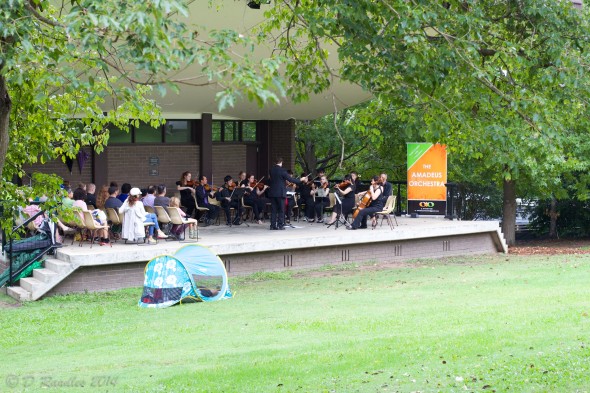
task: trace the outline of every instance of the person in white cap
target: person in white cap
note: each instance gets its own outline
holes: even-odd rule
[[[119,209],[119,213],[124,215],[124,219],[122,231],[122,238],[132,241],[134,241],[145,236],[144,222],[151,222],[155,224],[149,227],[149,232],[148,243],[152,244],[157,243],[153,236],[156,229],[158,238],[165,238],[169,237],[161,231],[155,214],[146,212],[143,204],[140,200],[141,192],[139,188],[134,187],[129,191],[129,195],[123,204]]]

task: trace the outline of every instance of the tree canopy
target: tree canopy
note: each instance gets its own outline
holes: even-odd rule
[[[482,174],[503,183],[505,190],[504,231],[509,243],[513,242],[514,198],[517,180],[530,179],[526,184],[541,192],[551,190],[565,171],[587,167],[587,160],[581,153],[587,149],[583,136],[590,120],[586,109],[590,91],[587,74],[589,62],[589,17],[587,9],[575,9],[570,2],[526,0],[421,2],[417,1],[329,0],[318,2],[307,0],[280,0],[267,13],[266,31],[276,34],[277,46],[292,61],[287,69],[292,94],[297,98],[304,98],[306,93],[327,89],[335,75],[357,84],[374,93],[383,110],[392,111],[406,127],[415,128],[427,141],[447,143],[450,155],[475,163]],[[339,67],[330,66],[330,55],[339,58]],[[324,48],[335,48],[334,54]]]
[[[171,76],[173,71],[182,70],[195,62],[201,66],[200,85],[215,84],[223,88],[218,95],[220,108],[233,104],[237,95],[242,94],[260,104],[278,100],[282,87],[277,77],[279,59],[255,59],[252,55],[252,42],[231,30],[205,31],[192,25],[187,4],[192,3],[184,0],[141,1],[137,0],[7,0],[0,2],[0,182],[0,199],[8,210],[29,196],[55,192],[56,181],[34,181],[35,189],[23,188],[18,192],[11,182],[14,176],[23,176],[22,165],[43,162],[56,158],[74,158],[81,146],[90,146],[99,153],[108,141],[108,125],[127,130],[130,121],[145,121],[157,126],[162,121],[160,111],[153,98],[153,88],[163,94],[169,89],[175,90],[178,84],[195,85],[190,78],[175,81]]]

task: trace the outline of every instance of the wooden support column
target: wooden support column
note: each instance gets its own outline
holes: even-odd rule
[[[213,163],[212,134],[212,114],[208,113],[203,113],[201,117],[200,128],[197,133],[198,137],[197,143],[199,144],[200,152],[200,174],[207,176],[210,182],[212,181]]]
[[[271,165],[270,148],[270,126],[269,121],[265,120],[266,121],[257,121],[257,141],[259,142],[258,151],[258,176],[268,176]]]
[[[92,153],[92,182],[96,185],[97,189],[97,193],[103,185],[108,185],[110,184],[108,168],[108,147],[105,147],[103,151],[98,155],[93,148]]]

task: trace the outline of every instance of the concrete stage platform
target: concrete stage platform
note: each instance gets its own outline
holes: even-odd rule
[[[397,217],[398,225],[392,231],[385,221],[375,229],[349,230],[342,226],[337,229],[320,224],[301,221],[292,223],[294,228],[287,227],[285,231],[269,231],[267,222],[263,225],[251,223],[230,227],[224,225],[218,226],[200,227],[198,243],[212,249],[223,261],[229,276],[262,272],[312,268],[333,264],[399,261],[420,258],[436,258],[462,255],[507,252],[507,247],[497,221],[451,221],[436,217],[415,218]],[[123,244],[121,240],[110,247],[95,245],[91,249],[89,243],[69,245],[70,239],[63,248],[58,249],[56,255],[46,262],[46,274],[55,271],[56,276],[47,277],[40,273],[21,284],[22,291],[15,297],[34,300],[40,297],[62,293],[89,291],[101,291],[143,285],[143,270],[147,261],[158,255],[171,254],[188,242],[169,241],[161,240],[155,245]]]

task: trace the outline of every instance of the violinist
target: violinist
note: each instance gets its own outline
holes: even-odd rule
[[[308,182],[304,182],[299,185],[299,191],[301,198],[301,203],[305,205],[304,220],[313,223],[315,220],[315,208],[314,197],[312,191],[315,187],[313,181]],[[301,176],[305,176],[304,172]]]
[[[247,181],[247,176],[246,172],[242,171],[240,171],[238,175],[238,177],[236,181],[238,185],[238,186],[243,187],[242,184],[245,184],[246,179]]]
[[[351,175],[346,175],[343,182],[335,186],[335,192],[340,196],[342,203],[334,205],[334,210],[331,217],[329,222],[326,223],[326,225],[334,224],[337,219],[338,215],[344,216],[345,217],[351,213],[354,207],[355,203],[355,198],[354,187]]]
[[[361,209],[351,225],[351,227],[347,227],[347,229],[355,230],[359,228],[367,228],[366,222],[368,216],[373,216],[377,212],[382,211],[384,206],[383,189],[380,176],[374,176],[371,180],[371,185],[366,192],[370,197],[370,202],[369,206]]]
[[[286,180],[286,185],[287,195],[285,205],[285,219],[287,224],[290,224],[293,208],[297,205],[296,200],[296,192],[297,184],[293,183]],[[289,169],[287,172],[289,176],[293,177],[293,171]]]
[[[180,193],[180,199],[181,205],[186,208],[186,212],[187,217],[192,217],[196,209],[194,182],[192,179],[192,174],[186,170],[181,176],[180,181],[176,181],[177,189]]]
[[[216,195],[216,199],[221,202],[221,206],[224,210],[226,215],[226,225],[230,226],[235,225],[240,225],[240,222],[242,210],[240,201],[236,198],[234,198],[234,191],[236,187],[232,177],[228,174],[224,179],[224,186],[217,191]],[[232,222],[231,217],[231,208],[234,208],[236,212]]]
[[[323,223],[323,215],[324,209],[330,205],[329,194],[330,190],[328,181],[326,176],[324,175],[320,177],[320,185],[315,191],[311,191],[315,194],[315,215],[317,218],[316,223]]]
[[[256,180],[254,175],[250,175],[240,183],[240,186],[248,189],[247,193],[244,194],[244,204],[252,207],[254,219],[258,224],[263,224],[260,216],[266,207],[267,199],[263,196],[268,186],[261,182]]]
[[[219,212],[219,206],[210,203],[209,198],[214,196],[215,188],[207,184],[207,177],[202,174],[199,178],[199,185],[196,187],[195,192],[196,199],[198,206],[204,207],[209,209],[204,220],[205,225],[211,225],[217,219]]]
[[[282,157],[277,157],[274,165],[270,172],[269,190],[268,194],[271,201],[271,205],[272,209],[271,214],[271,221],[270,230],[284,230],[285,205],[286,193],[286,180],[292,183],[299,184],[304,181],[308,181],[307,177],[303,177],[300,179],[296,179],[288,175],[287,171],[282,167],[283,161]]]

